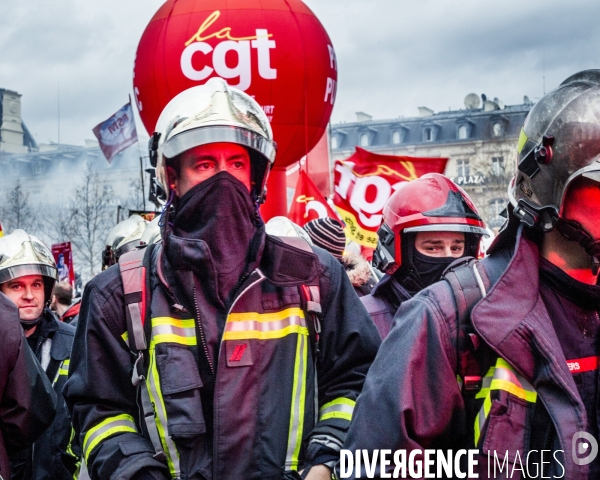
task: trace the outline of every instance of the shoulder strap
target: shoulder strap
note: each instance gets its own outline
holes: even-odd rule
[[[127,320],[128,342],[130,349],[137,357],[133,367],[132,380],[133,385],[138,387],[142,410],[147,431],[156,453],[154,457],[163,460],[165,456],[155,418],[154,408],[148,390],[146,381],[147,375],[145,353],[147,349],[147,343],[145,330],[147,313],[147,308],[150,303],[150,289],[148,283],[147,268],[150,264],[154,244],[142,249],[137,249],[122,255],[119,261],[119,265],[123,286]]]
[[[484,269],[477,260],[471,257],[464,257],[452,263],[446,270],[443,276],[450,286],[455,300],[457,310],[458,342],[457,353],[458,357],[457,374],[462,384],[463,395],[475,393],[481,389],[483,374],[481,361],[476,353],[479,348],[480,340],[471,323],[470,315],[473,308],[486,294],[492,285]]]
[[[128,337],[128,342],[132,352],[139,352],[147,349],[147,344],[144,332],[144,328],[146,312],[146,299],[147,295],[146,282],[146,268],[144,264],[144,257],[149,249],[137,249],[126,253],[120,258],[119,265],[123,286],[126,310]]]
[[[319,280],[317,277],[312,284],[308,285],[304,284],[299,286],[299,290],[302,308],[304,310],[307,320],[307,326],[313,348],[313,354],[316,359],[319,352],[319,337],[321,330],[321,324],[320,320],[322,316],[322,310],[321,305]],[[310,253],[314,253],[308,241],[301,237],[295,237],[279,236],[278,238],[285,243],[291,246]]]

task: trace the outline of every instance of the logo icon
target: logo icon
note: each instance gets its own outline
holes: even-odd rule
[[[592,462],[596,457],[598,453],[598,441],[591,435],[583,430],[575,434],[572,441],[572,449],[573,461],[578,465],[586,465]]]

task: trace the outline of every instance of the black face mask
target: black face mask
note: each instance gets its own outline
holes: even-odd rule
[[[254,238],[262,225],[262,221],[247,189],[242,183],[227,172],[220,172],[190,189],[177,203],[172,225],[172,234],[165,235],[165,249],[168,257],[175,258],[176,268],[191,269],[200,279],[208,275],[215,282],[212,294],[216,294],[219,301],[224,304],[233,288],[238,282],[248,264],[248,254]]]
[[[422,254],[415,249],[413,252],[413,265],[419,278],[422,288],[425,288],[440,280],[441,276],[444,271],[456,258],[452,257],[433,257]]]

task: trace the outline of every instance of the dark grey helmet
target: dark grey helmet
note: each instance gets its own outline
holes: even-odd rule
[[[562,213],[565,196],[569,186],[576,178],[585,177],[600,183],[600,70],[586,70],[573,75],[565,80],[559,87],[545,95],[532,109],[525,120],[518,144],[518,171],[509,186],[508,194],[516,216],[525,224],[546,232],[554,229],[558,224]]]

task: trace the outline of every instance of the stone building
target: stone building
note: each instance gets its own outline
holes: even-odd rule
[[[113,158],[112,162],[108,163],[102,153],[96,140],[86,140],[82,146],[59,144],[38,144],[30,133],[21,117],[21,95],[16,92],[4,89],[0,89],[0,177],[0,200],[3,193],[9,192],[18,181],[29,196],[29,201],[32,206],[54,207],[66,206],[72,196],[73,191],[79,184],[88,165],[94,170],[99,172],[102,183],[111,186],[115,194],[114,202],[115,210],[132,196],[132,184],[140,185],[140,153],[137,145],[130,147]],[[148,175],[145,173],[146,190],[148,192]],[[150,203],[146,202],[147,209],[154,208]],[[148,167],[146,158],[144,158],[144,168]]]
[[[497,99],[490,100],[484,95],[469,94],[465,99],[465,109],[437,113],[426,107],[419,107],[419,117],[403,117],[386,120],[375,120],[369,115],[359,111],[355,122],[332,124],[330,130],[330,146],[333,160],[349,158],[358,146],[378,154],[424,157],[449,157],[445,173],[469,193],[489,227],[498,228],[504,219],[499,215],[507,203],[507,185],[516,168],[516,145],[523,122],[533,103],[526,97],[521,105],[505,105]]]

